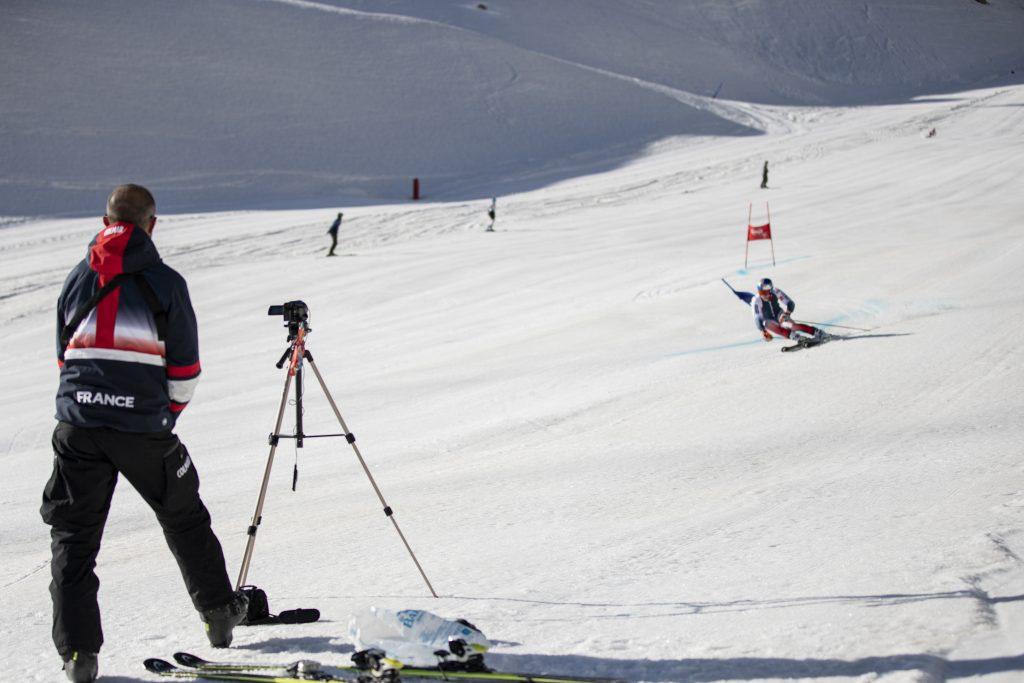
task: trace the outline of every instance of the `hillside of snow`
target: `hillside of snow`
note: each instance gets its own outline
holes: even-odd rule
[[[481,10],[472,2],[250,0],[94,1],[13,0],[0,7],[0,215],[91,215],[100,208],[95,197],[125,177],[144,177],[161,195],[163,212],[305,207],[401,200],[410,195],[412,177],[422,177],[424,195],[436,199],[470,199],[536,188],[587,171],[610,169],[642,154],[649,144],[676,136],[750,136],[761,131],[750,121],[727,116],[707,102],[710,97],[775,104],[838,104],[906,100],[913,96],[1012,81],[1024,72],[1024,2],[873,0],[863,3],[739,1],[653,2],[606,0],[497,0]]]
[[[1024,366],[1019,362],[1024,152],[1024,86],[993,66],[1021,56],[1022,7],[1016,2],[853,3],[748,2],[468,3],[144,2],[14,2],[0,7],[2,69],[0,188],[6,218],[0,228],[0,606],[0,658],[11,681],[64,681],[50,640],[49,535],[37,512],[52,462],[54,391],[53,307],[67,271],[83,256],[111,185],[129,179],[154,188],[160,216],[153,238],[165,261],[186,276],[199,320],[203,379],[177,430],[194,459],[232,579],[239,569],[281,395],[286,331],[266,307],[301,297],[311,309],[311,351],[388,502],[441,598],[431,598],[347,444],[324,438],[278,449],[249,580],[268,590],[271,610],[316,606],[319,623],[239,628],[230,651],[211,650],[151,511],[125,481],[116,491],[97,566],[106,643],[100,657],[101,681],[152,682],[140,662],[177,651],[265,662],[311,658],[341,665],[352,653],[347,617],[364,607],[417,608],[471,620],[499,644],[487,658],[493,667],[641,681],[1010,682],[1024,680]],[[747,290],[766,275],[796,299],[798,319],[830,324],[849,338],[790,355],[761,340],[749,313],[719,280]],[[339,431],[327,401],[309,377],[304,421],[311,434]],[[742,267],[748,201],[756,223],[770,203],[777,266],[765,242],[751,243],[749,268]],[[415,156],[445,196],[407,202],[405,163]],[[768,37],[746,42],[730,26],[794,26],[785,50]],[[718,64],[730,76],[698,82],[666,56],[689,49],[700,70]],[[162,91],[167,97],[112,100],[96,95],[120,82]],[[338,258],[325,259],[328,223],[345,210]],[[827,32],[849,43],[857,68],[843,75]],[[137,27],[149,40],[104,42],[103,27]],[[430,134],[413,139],[412,97],[429,113]],[[902,70],[857,38],[864,35],[907,60]],[[496,233],[484,233],[490,193],[498,192]],[[520,76],[499,97],[493,95],[510,62]],[[117,139],[117,124],[139,120],[152,126]],[[460,52],[467,70],[493,70],[485,79],[449,68]],[[129,151],[160,147],[158,155],[111,153],[115,138]],[[334,105],[351,88],[361,93],[350,109]],[[504,111],[507,136],[486,134]],[[769,190],[758,189],[763,161],[770,161]],[[942,41],[941,54],[908,49]],[[62,97],[78,108],[36,106]]]

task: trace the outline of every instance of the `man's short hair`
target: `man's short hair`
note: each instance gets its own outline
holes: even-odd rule
[[[142,186],[134,184],[124,184],[115,188],[110,195],[107,202],[106,215],[112,222],[127,222],[144,229],[148,229],[149,218],[155,214],[155,199],[149,190]]]

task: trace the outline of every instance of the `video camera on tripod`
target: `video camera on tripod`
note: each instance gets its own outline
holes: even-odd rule
[[[307,332],[312,331],[308,324],[309,314],[308,306],[301,300],[287,302],[282,305],[271,305],[268,310],[268,316],[282,316],[289,331],[288,341],[290,342],[297,337],[300,326]]]

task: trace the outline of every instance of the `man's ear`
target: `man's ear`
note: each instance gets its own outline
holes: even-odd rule
[[[157,219],[156,215],[149,218],[149,224],[147,234],[152,235]]]
[[[109,226],[110,224],[110,220],[108,216],[104,214],[103,218],[103,222],[105,226]]]

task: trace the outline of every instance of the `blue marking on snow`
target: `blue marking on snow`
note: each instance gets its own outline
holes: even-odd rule
[[[694,355],[748,346],[752,346],[761,343],[765,343],[760,339],[759,339],[701,348],[688,350],[669,354],[666,357],[670,358],[683,356]]]
[[[761,271],[785,264],[810,259],[809,255],[800,256],[777,260],[774,267],[770,262],[752,264],[747,268],[740,268],[732,272],[732,275],[739,276],[749,275],[753,272]]]
[[[888,308],[888,303],[880,299],[868,299],[859,309],[855,309],[854,314],[846,313],[841,313],[824,321],[822,324],[840,324],[846,321],[855,321],[860,320],[860,325],[872,325],[871,320],[876,318],[883,311]],[[866,317],[867,321],[862,319]]]

